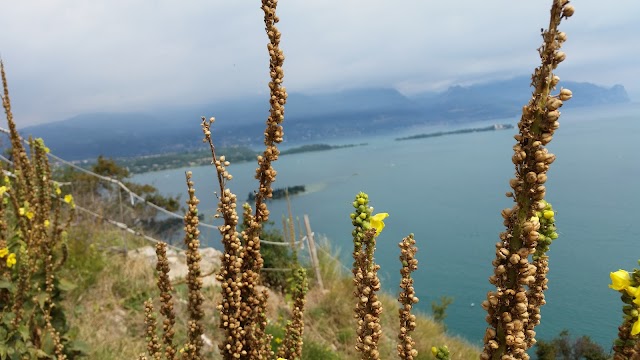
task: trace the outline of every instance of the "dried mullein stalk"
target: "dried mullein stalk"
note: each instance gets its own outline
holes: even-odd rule
[[[530,359],[525,351],[535,343],[535,327],[540,321],[539,307],[544,304],[543,290],[547,287],[547,260],[541,236],[542,223],[536,214],[547,209],[545,184],[549,167],[556,157],[544,147],[552,140],[554,132],[558,127],[559,109],[563,102],[571,98],[571,91],[562,88],[557,95],[551,95],[560,80],[552,71],[567,57],[560,49],[567,36],[558,30],[561,19],[573,16],[574,9],[568,0],[554,0],[551,10],[549,28],[542,34],[544,42],[539,51],[542,64],[532,75],[532,86],[535,90],[529,103],[523,109],[512,160],[516,170],[516,177],[509,182],[514,192],[506,194],[514,199],[516,205],[502,211],[506,231],[500,235],[500,240],[496,245],[496,258],[493,262],[495,270],[489,281],[496,286],[496,291],[489,292],[483,306],[488,312],[486,319],[489,325],[485,333],[482,359]],[[533,264],[529,259],[533,254]]]
[[[156,269],[159,275],[157,282],[158,289],[160,290],[160,300],[162,304],[160,311],[164,318],[163,325],[163,334],[162,341],[164,348],[165,358],[171,360],[175,358],[176,352],[173,342],[175,332],[174,328],[175,322],[175,317],[174,304],[171,293],[174,289],[169,278],[169,273],[170,269],[166,251],[167,251],[167,244],[162,242],[156,245],[157,262]]]
[[[199,250],[200,245],[198,225],[199,223],[197,206],[199,202],[195,195],[195,191],[191,177],[191,172],[186,172],[186,178],[189,198],[187,201],[188,208],[184,218],[185,230],[186,262],[188,267],[187,282],[189,291],[188,300],[188,306],[189,318],[187,326],[188,341],[184,348],[186,358],[196,360],[201,358],[203,327],[201,320],[204,315],[202,305],[204,298],[202,291],[203,281],[201,277],[201,271],[200,266],[201,256]]]
[[[397,348],[400,359],[407,360],[413,360],[417,358],[418,352],[415,348],[415,342],[410,334],[416,327],[416,316],[411,313],[412,308],[419,300],[415,294],[414,283],[411,273],[417,269],[418,261],[415,257],[417,250],[413,233],[402,240],[399,245],[401,252],[400,259],[402,266],[400,271],[401,275],[401,282],[400,286],[401,290],[398,300],[401,306],[399,310],[400,330],[398,337],[399,342]]]
[[[302,352],[304,325],[304,311],[306,302],[305,297],[308,290],[308,280],[306,271],[303,267],[298,267],[293,270],[293,279],[294,289],[292,293],[293,304],[292,305],[292,319],[287,323],[284,340],[278,352],[278,357],[290,360],[299,360],[302,356]]]
[[[353,233],[354,249],[353,255],[354,261],[353,270],[355,290],[354,292],[357,302],[354,312],[354,316],[357,320],[357,331],[356,350],[361,353],[362,359],[368,359],[372,360],[380,358],[378,344],[382,334],[382,327],[380,323],[380,318],[382,311],[382,305],[376,294],[380,289],[380,283],[377,273],[380,267],[374,260],[376,238],[384,226],[383,220],[388,214],[379,214],[371,216],[373,209],[368,206],[368,195],[362,192],[357,195],[353,204],[355,210],[351,215],[352,223],[354,227]]]
[[[217,157],[211,135],[211,126],[216,119],[212,118],[208,121],[203,118],[202,123],[203,132],[205,136],[204,141],[209,144],[214,166],[215,164],[220,192],[218,196],[218,204],[216,216],[223,218],[223,224],[218,227],[222,239],[223,251],[220,270],[215,278],[221,283],[222,298],[216,309],[220,312],[220,321],[219,326],[224,332],[224,336],[218,347],[223,359],[233,360],[238,358],[247,359],[247,331],[242,322],[242,313],[248,313],[242,295],[246,283],[243,277],[244,248],[237,230],[239,218],[237,214],[237,197],[226,186],[227,181],[233,179],[226,169],[230,164],[223,156]],[[244,210],[245,219],[251,218],[251,208],[246,204]]]
[[[242,322],[253,328],[248,337],[250,348],[249,356],[257,358],[268,357],[271,352],[269,344],[265,335],[266,323],[264,314],[268,295],[266,291],[259,292],[256,287],[260,282],[260,272],[263,266],[263,261],[260,251],[260,238],[263,226],[268,220],[270,215],[265,201],[272,197],[272,184],[275,180],[277,173],[272,166],[272,162],[278,159],[279,151],[276,144],[283,142],[284,133],[281,124],[284,120],[284,107],[287,97],[286,89],[282,84],[284,76],[283,67],[284,55],[280,47],[281,34],[275,24],[280,21],[276,14],[277,0],[262,0],[262,8],[264,15],[265,30],[269,39],[268,47],[270,62],[270,80],[269,84],[270,94],[270,109],[266,124],[264,143],[265,147],[263,154],[258,157],[258,166],[255,176],[259,183],[255,198],[255,214],[248,222],[248,226],[243,233],[246,254],[243,265],[243,273],[249,285],[243,297],[247,299],[255,299],[256,303],[251,308],[248,318]]]
[[[161,345],[158,338],[157,333],[157,322],[153,305],[151,299],[144,302],[145,312],[146,338],[147,336],[147,352],[152,359],[158,360],[162,359]]]
[[[286,90],[282,85],[284,55],[279,46],[281,34],[275,25],[279,20],[275,13],[277,1],[271,0],[262,0],[262,9],[264,13],[265,29],[269,39],[268,47],[270,59],[270,112],[266,123],[265,138],[265,150],[258,158],[256,177],[259,181],[254,215],[249,206],[245,206],[244,218],[245,228],[241,235],[237,233],[238,218],[236,210],[236,197],[226,186],[226,182],[233,177],[224,168],[230,164],[221,156],[217,158],[211,135],[211,125],[214,119],[202,122],[205,141],[209,143],[220,187],[218,215],[224,218],[224,223],[220,228],[225,250],[222,261],[222,267],[217,277],[223,288],[223,299],[218,308],[221,313],[221,326],[225,331],[225,339],[219,346],[222,356],[226,359],[239,359],[266,358],[272,356],[269,341],[265,333],[267,290],[259,291],[260,277],[263,261],[260,251],[260,239],[263,225],[269,218],[269,212],[265,201],[273,196],[271,184],[275,181],[276,173],[272,166],[272,162],[277,160],[279,151],[276,145],[283,141],[283,130],[281,124],[284,119],[284,106],[287,96]]]

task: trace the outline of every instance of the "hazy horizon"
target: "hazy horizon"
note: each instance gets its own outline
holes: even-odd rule
[[[0,16],[0,54],[5,62],[15,117],[20,127],[61,120],[85,112],[124,111],[144,111],[169,104],[178,105],[200,104],[262,94],[266,96],[268,77],[267,42],[259,3],[211,1],[174,3],[167,0],[137,3],[101,0],[82,2],[24,0],[4,4]],[[401,4],[376,1],[339,2],[329,0],[319,3],[281,2],[278,9],[285,61],[285,86],[293,93],[323,93],[363,87],[389,87],[409,95],[426,91],[441,90],[453,84],[466,85],[530,74],[539,62],[536,49],[541,43],[540,28],[547,27],[550,1],[517,4],[503,0],[490,3],[462,0],[452,3],[410,0]],[[576,14],[560,26],[569,35],[565,47],[568,59],[559,66],[557,73],[563,80],[590,82],[608,87],[618,84],[625,86],[633,102],[640,98],[640,71],[636,63],[640,49],[632,46],[640,34],[640,3],[624,1],[608,7],[595,0],[575,2]]]

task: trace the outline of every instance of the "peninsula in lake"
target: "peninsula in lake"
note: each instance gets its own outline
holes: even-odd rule
[[[485,127],[471,128],[461,129],[449,131],[441,131],[437,132],[420,134],[404,137],[396,138],[395,141],[409,140],[429,138],[450,135],[464,134],[480,132],[494,131],[512,129],[515,127],[511,124],[497,124]]]

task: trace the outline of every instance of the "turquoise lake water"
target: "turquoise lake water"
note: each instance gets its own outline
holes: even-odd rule
[[[283,156],[274,165],[278,173],[275,188],[305,184],[309,192],[291,198],[294,216],[309,215],[314,233],[326,236],[339,252],[344,264],[351,265],[351,204],[358,191],[366,191],[376,212],[390,212],[385,229],[378,239],[376,261],[383,267],[380,274],[384,289],[396,292],[399,277],[398,242],[410,232],[415,233],[418,249],[419,268],[414,275],[420,310],[430,312],[430,303],[444,295],[453,297],[446,320],[449,331],[479,345],[484,334],[486,314],[480,305],[491,286],[487,279],[491,275],[494,245],[503,229],[500,210],[512,204],[503,194],[509,190],[508,181],[514,173],[511,157],[515,129],[503,131],[477,133],[397,142],[392,139],[412,132],[360,139],[345,142],[369,142],[368,146]],[[551,339],[563,329],[569,329],[573,335],[588,335],[608,349],[616,334],[621,315],[619,295],[607,287],[611,270],[636,268],[640,253],[640,188],[640,103],[618,107],[566,109],[560,119],[561,125],[548,149],[558,157],[548,173],[547,200],[553,204],[560,236],[551,247],[547,304],[542,309],[542,323],[536,330],[540,339]],[[136,175],[134,181],[153,184],[166,194],[182,193],[182,199],[187,199],[184,171],[192,170],[201,210],[209,223],[216,207],[214,167],[198,167],[191,169],[177,169]],[[253,179],[256,163],[231,164],[229,171],[235,176],[229,187],[243,200],[256,185]],[[286,208],[284,201],[274,201],[269,204],[273,219],[279,225]],[[204,229],[203,234],[212,238],[211,246],[220,248],[218,233]],[[517,119],[497,120],[463,127],[506,122],[515,124]],[[444,129],[432,127],[411,131],[428,132]]]

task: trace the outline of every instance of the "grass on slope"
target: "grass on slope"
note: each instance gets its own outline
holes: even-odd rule
[[[93,224],[79,224],[70,232],[70,257],[64,271],[78,286],[63,304],[70,323],[79,339],[87,344],[90,359],[100,360],[123,359],[134,359],[146,350],[143,302],[151,297],[155,299],[158,293],[155,283],[155,265],[143,260],[132,260],[124,257],[121,251],[125,240],[129,249],[147,245],[144,241],[118,230]],[[323,277],[326,289],[322,291],[313,285],[307,297],[303,359],[359,359],[354,347],[356,336],[352,311],[354,303],[350,275],[336,259],[320,251]],[[448,336],[439,325],[426,316],[419,316],[417,329],[413,336],[420,354],[417,359],[433,359],[429,348],[434,345],[448,345],[453,359],[477,359],[480,350],[461,339]],[[382,320],[384,335],[380,343],[381,359],[397,359],[396,351],[397,317],[398,302],[390,295],[384,293],[381,297],[384,309]],[[205,345],[205,359],[219,359],[216,340],[221,335],[217,327],[218,317],[215,307],[219,299],[219,286],[205,288],[205,332],[209,345]],[[270,321],[267,329],[274,337],[273,345],[277,347],[284,334],[284,326],[289,315],[286,299],[278,294],[271,293],[268,309]],[[183,284],[177,286],[174,296],[176,315],[176,343],[180,345],[185,337],[187,287]],[[154,305],[159,309],[159,302],[155,300]]]

